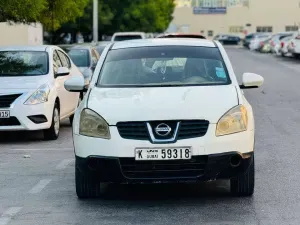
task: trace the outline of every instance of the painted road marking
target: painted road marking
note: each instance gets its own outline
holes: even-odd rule
[[[51,181],[51,179],[42,179],[44,180],[40,180],[28,193],[32,194],[36,194],[42,191]]]
[[[56,167],[56,169],[61,170],[65,169],[70,163],[74,162],[74,159],[65,159],[61,161]]]
[[[35,149],[26,149],[24,148],[10,149],[12,151],[67,151],[74,150],[74,148],[62,148],[56,147],[58,148],[51,148]]]
[[[7,225],[9,223],[13,216],[14,216],[23,208],[21,207],[12,207],[8,209],[2,214],[2,216],[0,218],[0,225]]]

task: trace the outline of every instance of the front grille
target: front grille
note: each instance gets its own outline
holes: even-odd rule
[[[178,140],[183,139],[193,138],[200,137],[204,136],[207,132],[209,124],[209,121],[203,120],[189,120],[185,121],[182,121],[178,132]]]
[[[170,138],[169,136],[161,138],[158,138],[154,131],[155,127],[160,123],[164,123],[172,127],[172,130],[176,130],[174,124],[180,122],[180,126],[178,131],[177,140],[187,139],[192,138],[200,137],[204,136],[207,132],[209,124],[209,121],[205,120],[182,120],[184,121],[151,121],[149,122],[152,128],[154,134],[156,139],[161,139],[165,138],[166,139]],[[146,123],[147,122],[117,122],[117,128],[121,137],[126,139],[143,140],[150,140],[150,138]],[[173,136],[174,132],[171,132],[172,137]]]
[[[0,95],[0,108],[6,108],[10,107],[13,102],[19,97],[22,95],[20,94],[14,94],[12,95]]]
[[[117,123],[117,128],[121,137],[125,139],[144,140],[149,140],[149,136],[146,124],[145,122],[121,122]]]
[[[17,126],[21,125],[19,121],[16,117],[11,117],[9,118],[0,118],[0,126]]]
[[[204,174],[204,170],[207,162],[208,156],[195,156],[189,160],[167,160],[169,161],[164,160],[160,161],[137,161],[133,158],[120,158],[120,163],[122,171],[125,177],[132,179],[160,179],[183,178],[193,178],[198,177]]]

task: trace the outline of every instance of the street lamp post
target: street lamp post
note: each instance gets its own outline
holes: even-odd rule
[[[93,0],[93,40],[94,42],[98,42],[98,0]]]

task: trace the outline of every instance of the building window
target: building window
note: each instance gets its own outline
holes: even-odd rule
[[[298,31],[299,27],[297,26],[286,26],[285,29],[287,32],[294,31]]]
[[[213,31],[211,30],[208,31],[208,36],[211,37],[213,36]]]
[[[273,32],[273,27],[269,26],[258,26],[256,29],[257,32]]]
[[[198,0],[198,2],[197,2],[199,7],[222,7],[223,5],[223,1],[221,0]]]
[[[230,27],[229,28],[229,32],[232,33],[242,33],[244,30],[243,26],[232,26]]]

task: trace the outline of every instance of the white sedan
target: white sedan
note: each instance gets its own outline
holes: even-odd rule
[[[188,39],[154,39],[136,41],[120,42],[109,45],[101,55],[88,91],[84,99],[76,111],[73,126],[73,132],[76,162],[76,190],[79,198],[92,197],[99,194],[99,185],[103,182],[128,183],[143,183],[201,181],[216,179],[229,179],[232,193],[241,196],[253,195],[255,170],[254,163],[254,140],[255,132],[252,108],[240,88],[255,88],[262,85],[264,79],[259,75],[248,73],[243,74],[243,85],[239,85],[228,56],[220,43],[215,41]],[[84,88],[84,79],[79,77],[66,80],[65,85],[67,90],[82,92]]]
[[[50,140],[58,139],[60,127],[60,120],[68,117],[72,120],[74,113],[79,101],[79,93],[69,92],[64,88],[64,82],[69,78],[76,76],[84,77],[81,73],[62,49],[54,46],[26,46],[22,47],[10,47],[0,48],[0,131],[35,130],[43,130],[45,139]]]

